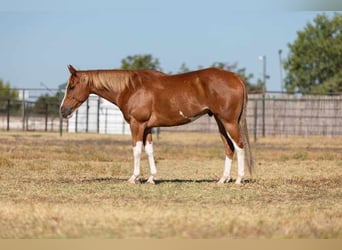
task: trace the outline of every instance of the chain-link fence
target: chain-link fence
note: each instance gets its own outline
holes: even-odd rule
[[[12,130],[35,131],[60,131],[66,124],[66,122],[59,118],[59,108],[60,96],[58,90],[44,89],[16,89],[14,90],[5,90],[13,94],[7,96],[3,93],[0,92],[0,129],[9,131]]]
[[[18,98],[7,98],[0,94],[0,130],[48,131],[54,131],[99,133],[126,134],[130,133],[129,125],[125,121],[120,111],[116,106],[97,96],[93,95],[75,112],[72,118],[68,120],[61,119],[59,115],[59,107],[62,96],[58,95],[58,90],[24,89],[19,91]],[[247,109],[247,121],[250,134],[256,138],[260,136],[331,136],[342,135],[342,95],[328,96],[304,96],[270,93],[263,94],[254,95],[250,94]],[[183,126],[162,128],[159,131],[192,131],[209,133],[218,131],[214,117],[204,116],[191,123]]]
[[[250,94],[247,109],[247,120],[249,132],[255,138],[262,136],[342,136],[342,95],[328,96],[303,96],[274,93],[266,93],[265,95],[259,94],[254,95]],[[205,115],[193,123],[185,125],[181,127],[169,128],[163,128],[162,131],[193,131],[214,132],[218,131],[216,123],[214,118]]]

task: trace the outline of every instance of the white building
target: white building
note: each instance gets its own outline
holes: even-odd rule
[[[82,104],[69,120],[68,132],[86,132],[108,134],[130,134],[130,128],[124,119],[122,114],[118,107],[106,100],[95,95],[90,95],[87,101]]]

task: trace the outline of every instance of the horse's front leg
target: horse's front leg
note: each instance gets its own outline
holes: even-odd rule
[[[143,145],[143,141],[144,131],[145,127],[144,124],[138,123],[137,121],[133,120],[130,124],[132,136],[133,153],[134,161],[134,166],[133,175],[129,178],[128,182],[134,184],[139,180],[140,170],[140,164],[141,156]]]
[[[152,132],[150,129],[147,133],[146,137],[145,146],[145,151],[148,157],[149,164],[150,168],[150,174],[151,174],[147,181],[147,183],[151,184],[155,184],[155,179],[157,172],[156,165],[155,167],[154,153],[152,139]]]
[[[140,162],[142,149],[142,145],[143,145],[142,141],[137,141],[133,147],[134,166],[133,175],[129,178],[128,182],[134,184],[139,180],[140,170]]]

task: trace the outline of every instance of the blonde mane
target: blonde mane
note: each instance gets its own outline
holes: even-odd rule
[[[89,71],[89,75],[90,77],[89,82],[97,89],[104,89],[111,90],[115,92],[121,92],[127,88],[130,87],[134,87],[134,83],[132,80],[132,73],[131,71],[123,70],[98,70],[94,71]]]

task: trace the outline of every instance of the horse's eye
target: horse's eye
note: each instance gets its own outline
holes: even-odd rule
[[[75,86],[76,85],[71,85],[73,86],[69,86],[69,90],[74,90]]]

